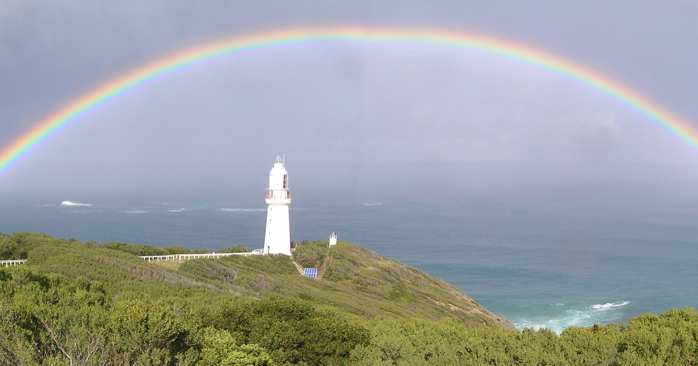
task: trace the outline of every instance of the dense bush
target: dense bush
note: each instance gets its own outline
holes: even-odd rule
[[[374,320],[365,322],[369,330],[332,312],[319,311],[309,304],[277,298],[257,300],[230,300],[224,303],[208,304],[204,298],[199,299],[201,306],[184,305],[175,299],[148,300],[129,296],[113,300],[100,284],[82,279],[70,279],[54,274],[42,274],[26,269],[0,270],[0,365],[40,364],[49,365],[265,365],[278,364],[329,365],[351,364],[362,365],[698,365],[698,313],[690,309],[670,311],[660,315],[646,315],[633,319],[626,325],[612,325],[568,329],[559,336],[549,331],[516,331],[490,326],[467,327],[457,321],[397,320]]]
[[[250,251],[249,247],[242,245],[233,245],[235,246],[230,246],[220,250],[220,252],[225,253],[239,253],[248,252]]]
[[[698,313],[691,309],[669,311],[660,315],[644,315],[632,320],[626,325],[615,324],[585,328],[569,328],[559,336],[549,331],[514,331],[493,327],[464,327],[456,322],[402,321],[379,321],[372,324],[370,345],[361,345],[352,351],[351,362],[360,365],[564,365],[610,365],[698,365]]]
[[[154,365],[192,364],[211,365],[270,365],[274,361],[279,364],[305,364],[312,365],[333,364],[347,358],[355,345],[368,345],[368,330],[352,323],[331,312],[315,310],[312,306],[294,301],[271,298],[259,300],[231,300],[214,308],[203,297],[198,299],[201,306],[186,305],[175,299],[149,300],[127,296],[114,302],[100,284],[82,279],[70,279],[54,274],[40,274],[27,269],[0,270],[0,365],[37,364],[66,365],[70,364],[91,365],[121,365],[125,364]]]
[[[115,243],[108,243],[101,246],[107,248],[122,251],[131,254],[141,256],[161,255],[178,254],[187,254],[208,253],[212,251],[204,248],[192,249],[181,246],[157,247],[139,244]],[[233,245],[217,251],[223,253],[229,253],[250,252],[249,248],[243,245]]]
[[[31,365],[36,364],[59,365],[164,365],[185,364],[268,365],[272,363],[269,355],[262,347],[238,343],[226,330],[210,328],[192,318],[189,310],[167,301],[148,301],[140,299],[123,299],[113,302],[99,284],[83,280],[70,280],[60,276],[39,274],[21,269],[9,271],[0,271],[0,365]]]
[[[263,300],[244,303],[235,303],[222,307],[214,317],[214,321],[217,327],[228,330],[241,342],[258,344],[270,351],[274,359],[279,362],[295,364],[299,363],[312,365],[340,363],[341,359],[346,359],[351,351],[358,345],[368,345],[369,333],[365,328],[351,323],[331,312],[319,312],[309,305],[278,298],[268,298]]]
[[[327,242],[303,242],[296,245],[293,255],[295,261],[303,267],[312,268],[320,268],[329,253],[329,248]]]
[[[180,246],[166,247],[156,247],[139,244],[113,243],[102,245],[107,248],[121,251],[140,256],[162,255],[177,254],[184,254],[205,253],[210,251],[206,249],[191,249]]]
[[[7,259],[26,259],[29,245],[28,244],[26,238],[28,234],[15,234],[11,236],[0,234],[0,260]]]
[[[17,234],[0,237],[0,253],[13,258],[29,254],[28,266],[0,269],[0,365],[288,365],[609,365],[698,365],[698,313],[692,309],[674,310],[659,315],[647,314],[623,324],[566,329],[560,336],[548,331],[517,331],[505,328],[506,323],[477,322],[475,317],[446,317],[429,303],[461,304],[463,311],[480,308],[459,303],[450,294],[451,287],[420,272],[352,245],[341,244],[332,249],[332,265],[324,282],[301,279],[287,256],[231,257],[219,260],[190,261],[176,268],[146,263],[128,253],[139,254],[151,247],[120,244],[113,249],[35,234]],[[318,243],[300,245],[297,254],[317,261],[328,248]],[[271,292],[281,297],[267,297]]]

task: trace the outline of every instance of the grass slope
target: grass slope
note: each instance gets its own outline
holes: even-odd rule
[[[272,295],[309,301],[320,307],[330,307],[364,318],[384,317],[389,318],[413,318],[432,319],[455,318],[470,324],[499,324],[509,327],[510,323],[490,312],[452,286],[425,273],[355,245],[341,243],[329,250],[324,243],[311,243],[298,246],[293,257],[302,267],[319,267],[323,275],[321,280],[310,280],[299,275],[290,258],[283,256],[229,257],[216,260],[199,260],[186,262],[178,267],[177,273],[226,292],[257,297]]]
[[[294,255],[297,262],[306,267],[312,266],[321,267],[324,277],[320,280],[310,280],[299,275],[291,259],[283,256],[230,257],[206,260],[194,260],[176,264],[169,262],[147,263],[122,248],[117,250],[97,245],[56,239],[39,234],[24,234],[22,240],[28,250],[29,265],[43,272],[59,273],[73,278],[82,277],[101,282],[107,290],[117,296],[127,293],[157,297],[187,297],[204,293],[215,299],[238,296],[259,298],[272,295],[308,302],[319,308],[333,309],[352,316],[365,319],[376,318],[456,319],[468,324],[495,324],[511,327],[508,322],[487,310],[452,286],[425,273],[355,245],[341,243],[330,250],[323,243],[311,243],[298,246]]]

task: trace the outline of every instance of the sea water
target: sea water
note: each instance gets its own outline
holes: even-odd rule
[[[624,320],[644,312],[660,312],[671,308],[698,307],[698,227],[698,211],[689,209],[623,210],[578,209],[499,204],[425,203],[376,199],[343,203],[295,202],[290,213],[293,240],[326,239],[330,232],[338,231],[339,239],[354,242],[440,277],[460,288],[486,307],[510,320],[519,328],[547,328],[559,332],[569,326],[586,326]],[[104,242],[116,241],[160,245],[178,245],[215,250],[237,244],[259,247],[263,240],[266,207],[258,203],[149,202],[145,203],[56,202],[4,202],[0,215],[0,231],[7,233],[23,231],[42,232],[59,237]]]

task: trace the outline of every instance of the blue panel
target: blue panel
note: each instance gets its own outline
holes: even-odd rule
[[[316,279],[317,277],[317,268],[304,268],[304,276],[311,279]]]

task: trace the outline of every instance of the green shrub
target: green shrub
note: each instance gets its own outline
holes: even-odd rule
[[[173,250],[113,243],[110,248],[68,240],[54,239],[45,235],[23,233],[10,236],[0,235],[0,255],[30,257],[27,266],[0,269],[0,365],[261,365],[542,365],[688,365],[698,366],[698,313],[693,309],[672,310],[662,314],[646,314],[621,324],[566,329],[560,336],[548,331],[514,331],[482,317],[484,309],[444,282],[366,250],[343,243],[332,249],[332,263],[324,280],[314,282],[300,277],[288,256],[227,257],[219,260],[188,261],[176,269],[145,262],[132,255]],[[323,242],[298,246],[295,255],[306,264],[316,264],[328,251]],[[281,297],[264,297],[273,292]]]
[[[9,259],[26,259],[30,244],[26,237],[31,234],[20,233],[9,236],[0,234],[0,260]]]
[[[294,260],[303,267],[312,268],[320,268],[329,252],[329,248],[326,242],[313,242],[311,243],[303,243],[296,246],[293,255]]]
[[[277,298],[266,298],[261,300],[242,303],[233,303],[222,308],[215,318],[217,327],[228,330],[241,342],[257,344],[269,350],[274,360],[279,363],[319,365],[337,363],[346,358],[357,345],[368,344],[369,334],[367,330],[342,318],[336,313],[316,310],[308,304]]]
[[[273,362],[266,350],[259,346],[252,344],[238,345],[230,333],[226,331],[213,328],[207,328],[204,332],[204,336],[203,347],[201,353],[200,365],[205,366],[263,366],[272,365]]]
[[[225,248],[220,250],[220,252],[225,253],[241,253],[248,252],[250,251],[249,247],[242,245],[236,245],[234,246],[227,247]]]
[[[101,245],[106,248],[120,251],[139,256],[166,255],[173,254],[185,254],[206,253],[210,250],[204,249],[192,249],[180,246],[164,247],[156,247],[139,244],[113,243]]]

